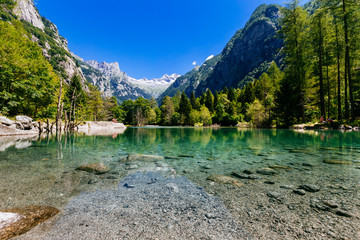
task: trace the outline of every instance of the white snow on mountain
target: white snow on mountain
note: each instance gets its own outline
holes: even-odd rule
[[[168,75],[166,74],[160,78],[149,79],[145,78],[141,79],[129,78],[129,82],[133,85],[143,90],[148,93],[155,98],[159,97],[171,84],[175,82],[175,80],[181,76],[175,73],[174,74]]]

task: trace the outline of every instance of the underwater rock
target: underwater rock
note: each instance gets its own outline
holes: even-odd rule
[[[194,155],[191,155],[181,154],[179,155],[178,156],[178,157],[183,158],[194,158]]]
[[[350,162],[338,160],[333,160],[327,159],[322,161],[325,163],[330,164],[352,164]]]
[[[320,187],[316,186],[318,185],[310,184],[307,184],[299,186],[299,188],[304,190],[308,192],[312,192],[312,193],[320,191]]]
[[[276,175],[277,173],[278,172],[270,168],[261,168],[263,169],[259,169],[256,171],[258,174],[267,175]]]
[[[276,165],[272,165],[268,167],[272,169],[287,170],[292,170],[292,168],[287,166]]]
[[[278,192],[272,191],[268,192],[267,195],[268,197],[277,199],[283,196],[283,194]]]
[[[240,186],[244,185],[237,180],[231,177],[222,175],[212,175],[208,177],[207,176],[207,181],[208,180],[222,184],[230,184],[236,186]]]
[[[94,163],[90,164],[86,164],[81,166],[77,168],[76,169],[76,170],[89,172],[90,173],[98,174],[102,174],[106,173],[110,171],[110,168],[102,163]]]
[[[354,216],[350,213],[343,210],[339,210],[335,212],[337,213],[336,214],[340,216],[347,217],[352,217]]]
[[[327,206],[333,208],[337,208],[338,206],[338,204],[331,200],[323,200],[322,203]]]
[[[294,186],[292,185],[283,185],[281,186],[280,187],[280,188],[285,189],[294,189]]]
[[[244,174],[240,173],[232,172],[231,175],[238,178],[243,179],[249,179],[249,175]]]
[[[164,159],[164,157],[162,156],[154,155],[150,155],[134,154],[129,154],[125,160],[126,161],[130,162],[133,161],[163,161]]]
[[[301,195],[305,195],[306,193],[306,191],[302,189],[295,189],[292,191],[296,194]]]
[[[244,170],[243,173],[250,175],[256,173],[254,171],[250,170]]]
[[[55,208],[46,206],[30,206],[32,207],[20,208],[10,209],[1,211],[0,215],[10,213],[16,214],[17,217],[9,224],[5,224],[0,230],[0,239],[9,239],[23,234],[27,232],[37,225],[45,221],[59,213],[59,210]]]
[[[302,166],[309,167],[313,167],[313,165],[308,163],[302,163]]]

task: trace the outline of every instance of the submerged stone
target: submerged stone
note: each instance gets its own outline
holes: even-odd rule
[[[272,191],[271,191],[267,193],[267,196],[271,198],[275,198],[275,199],[279,198],[283,196],[283,194],[278,192]]]
[[[164,160],[164,158],[163,156],[151,155],[134,154],[133,154],[129,154],[125,160],[126,161],[130,162],[133,161],[160,161]]]
[[[110,168],[102,163],[94,163],[90,164],[86,164],[81,166],[77,168],[76,169],[76,170],[89,172],[91,173],[98,174],[102,174],[106,173],[110,171]]]
[[[272,165],[268,167],[272,169],[289,170],[292,170],[292,168],[287,166],[276,165]]]
[[[256,171],[258,174],[267,175],[276,175],[277,173],[278,172],[270,168],[261,168],[263,169],[259,169]]]
[[[339,210],[335,212],[337,213],[336,214],[340,216],[348,217],[352,217],[354,216],[350,213],[343,210]]]
[[[193,155],[182,154],[178,155],[178,157],[183,158],[194,158],[194,155]]]
[[[338,206],[338,204],[331,200],[323,200],[322,203],[327,206],[333,208],[337,208]]]
[[[3,227],[0,227],[0,239],[9,239],[23,234],[27,232],[37,225],[45,221],[59,213],[59,210],[55,208],[46,206],[30,206],[32,207],[10,209],[2,211],[0,215],[15,214],[16,218],[13,218],[13,220],[7,224],[4,224]],[[1,221],[1,216],[0,219]]]
[[[296,194],[301,195],[305,195],[306,193],[306,191],[302,189],[295,189],[292,191]]]
[[[327,159],[323,161],[324,163],[331,164],[352,164],[350,162],[339,160],[333,160]]]
[[[299,188],[304,190],[308,192],[312,192],[312,193],[320,191],[320,187],[316,186],[318,185],[310,184],[307,184],[299,186]]]
[[[208,180],[222,184],[230,184],[236,186],[242,186],[243,184],[237,180],[231,177],[222,175],[212,175],[208,177],[207,176],[207,181]]]

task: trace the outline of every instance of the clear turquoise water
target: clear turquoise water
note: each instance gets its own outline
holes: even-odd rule
[[[129,128],[122,134],[107,136],[63,135],[60,140],[56,136],[29,140],[17,140],[16,147],[8,143],[7,148],[0,152],[0,209],[32,205],[52,205],[56,207],[63,207],[70,198],[83,192],[116,187],[117,182],[129,173],[141,170],[157,170],[169,174],[183,175],[201,185],[207,184],[206,177],[212,174],[220,174],[230,176],[231,172],[240,172],[246,169],[254,170],[273,165],[278,165],[292,167],[291,171],[279,170],[280,174],[275,180],[281,184],[295,184],[308,183],[338,185],[347,188],[359,188],[360,178],[360,133],[356,132],[323,131],[318,132],[310,131],[302,133],[289,130],[271,130],[222,128],[218,129],[206,128]],[[102,162],[110,166],[112,171],[104,175],[98,176],[73,170],[80,165],[94,162]],[[163,161],[126,163],[121,160],[125,155],[136,154],[158,155],[171,158]],[[323,160],[333,160],[344,161],[348,163],[339,165],[327,164]],[[180,155],[191,155],[192,157],[175,158]],[[303,162],[314,166],[313,167],[303,166]]]

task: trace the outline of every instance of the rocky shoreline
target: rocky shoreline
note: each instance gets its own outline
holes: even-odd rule
[[[25,116],[16,116],[15,119],[17,120],[11,120],[8,118],[0,115],[0,136],[33,135],[49,132],[55,133],[54,123],[52,123],[47,126],[47,123],[41,122],[35,122],[32,118]],[[77,127],[75,132],[83,133],[87,135],[111,135],[115,133],[121,134],[126,130],[126,126],[124,124],[104,121],[86,121],[81,124]],[[47,127],[49,128],[47,131]]]

